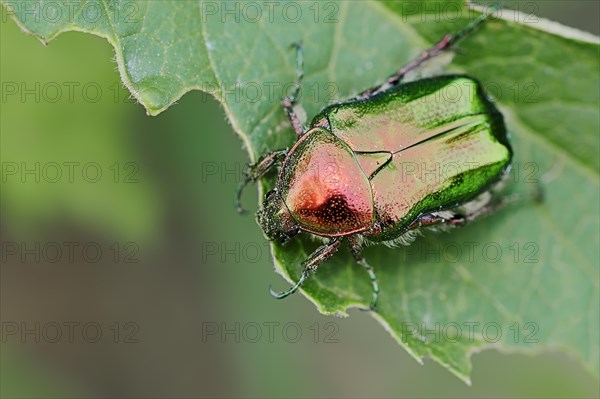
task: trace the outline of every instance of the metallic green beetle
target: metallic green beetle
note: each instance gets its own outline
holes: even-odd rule
[[[271,292],[276,298],[283,298],[295,292],[317,267],[334,253],[346,239],[356,261],[366,269],[372,282],[371,309],[375,309],[379,293],[375,272],[360,253],[366,241],[394,244],[411,242],[420,228],[454,226],[460,225],[492,211],[503,203],[490,195],[490,189],[509,172],[512,154],[502,116],[485,95],[480,84],[474,78],[459,75],[443,76],[399,84],[406,73],[448,48],[485,20],[487,16],[480,18],[455,35],[447,35],[433,47],[390,77],[383,85],[369,89],[350,101],[328,106],[314,118],[308,130],[304,130],[294,110],[297,92],[291,97],[283,99],[283,105],[299,138],[291,149],[273,152],[249,167],[238,193],[238,208],[242,188],[249,182],[258,180],[272,167],[282,161],[276,188],[268,193],[258,214],[258,220],[267,238],[284,242],[301,232],[312,234],[327,241],[303,262],[304,270],[298,282],[288,290],[280,293]],[[302,77],[302,55],[297,45],[299,66],[298,83]]]

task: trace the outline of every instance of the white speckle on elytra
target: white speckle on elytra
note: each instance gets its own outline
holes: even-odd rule
[[[211,41],[207,41],[206,44],[207,49],[210,51],[214,50],[215,47],[213,42]]]

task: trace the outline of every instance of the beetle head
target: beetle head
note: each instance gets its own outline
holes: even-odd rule
[[[258,222],[263,230],[268,239],[280,241],[284,243],[297,234],[299,230],[283,200],[276,190],[271,190],[266,196],[262,208],[258,211],[257,216]]]

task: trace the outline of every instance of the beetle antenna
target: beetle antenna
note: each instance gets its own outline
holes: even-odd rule
[[[279,292],[274,291],[271,286],[269,286],[269,290],[271,295],[276,298],[278,299],[282,299],[296,292],[302,284],[310,275],[309,273],[310,269],[306,268],[303,271],[301,276],[299,280],[289,289],[285,291]]]
[[[264,176],[270,169],[284,158],[287,153],[287,149],[283,150],[275,151],[268,154],[259,159],[258,163],[247,165],[244,171],[242,180],[238,186],[234,203],[234,204],[239,214],[245,214],[246,212],[241,204],[241,199],[244,188],[250,183],[254,183]]]

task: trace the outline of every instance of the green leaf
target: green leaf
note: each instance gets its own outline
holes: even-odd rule
[[[378,313],[371,313],[416,360],[428,355],[468,383],[471,353],[489,347],[505,351],[537,352],[557,348],[577,355],[591,372],[598,374],[599,222],[599,77],[598,38],[531,16],[502,11],[502,19],[495,19],[460,44],[460,51],[446,70],[471,74],[482,81],[505,115],[516,153],[509,190],[530,193],[541,183],[546,197],[542,204],[522,203],[448,234],[426,234],[409,247],[390,249],[381,246],[365,249],[365,255],[380,277],[381,293]],[[194,89],[209,91],[221,101],[231,123],[244,142],[252,160],[269,151],[291,145],[295,139],[278,101],[294,81],[295,59],[289,44],[302,40],[306,64],[302,101],[309,118],[329,102],[343,99],[377,83],[449,32],[459,31],[473,16],[460,3],[410,2],[391,3],[365,2],[286,3],[270,11],[263,7],[260,17],[243,3],[232,3],[232,13],[226,13],[222,2],[172,2],[88,1],[50,22],[25,11],[25,2],[3,2],[19,25],[46,42],[65,30],[79,30],[103,36],[114,46],[122,80],[153,116],[165,109],[187,91]],[[371,286],[365,272],[353,262],[346,249],[341,249],[301,290],[323,313],[344,315],[350,307],[368,307]],[[285,246],[273,245],[277,270],[291,282],[299,278],[300,264],[319,244],[307,239],[297,239]],[[261,188],[273,185],[273,176]]]

